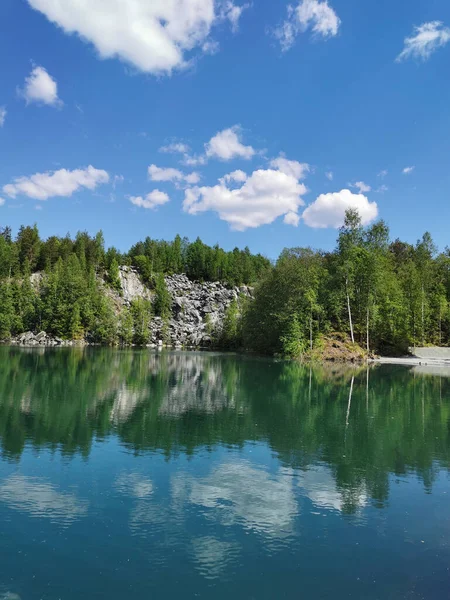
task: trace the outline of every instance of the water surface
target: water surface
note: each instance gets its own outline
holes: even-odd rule
[[[95,349],[20,350],[1,347],[0,360],[0,598],[28,600],[156,598],[279,599],[448,599],[450,586],[450,378],[410,368],[384,365],[369,370],[340,367],[311,369],[297,364],[229,355],[193,353],[157,353]]]

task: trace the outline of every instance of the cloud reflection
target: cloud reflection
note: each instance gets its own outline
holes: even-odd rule
[[[273,538],[283,537],[291,533],[295,516],[299,511],[294,495],[291,470],[280,469],[274,474],[255,467],[245,460],[238,460],[231,463],[225,463],[216,468],[211,474],[204,478],[197,478],[184,474],[176,476],[172,487],[175,500],[181,501],[185,496],[192,504],[207,509],[205,516],[213,518],[227,526],[239,524],[246,528]]]
[[[41,478],[18,475],[12,475],[0,485],[0,501],[8,505],[12,509],[27,513],[32,517],[47,518],[54,522],[67,525],[79,518],[86,516],[88,509],[88,502],[77,498],[74,494],[58,491],[57,487]]]

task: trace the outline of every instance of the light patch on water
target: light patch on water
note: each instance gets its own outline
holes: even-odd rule
[[[114,485],[119,492],[125,495],[139,499],[149,498],[153,493],[153,484],[151,480],[137,473],[122,473],[117,478]]]
[[[295,499],[291,470],[280,468],[274,475],[263,469],[254,467],[244,459],[222,464],[206,477],[198,478],[184,474],[176,476],[172,483],[173,500],[178,503],[186,499],[193,504],[208,509],[204,515],[214,519],[226,526],[230,526],[239,523],[244,527],[273,538],[281,538],[291,534],[295,517],[298,513],[298,505]]]
[[[0,485],[0,501],[5,503],[9,508],[27,513],[32,517],[47,518],[55,522],[68,525],[77,519],[87,515],[89,505],[87,501],[77,498],[73,493],[61,492],[56,486],[42,478],[32,477],[17,474],[9,477]]]
[[[205,537],[194,538],[192,542],[192,546],[195,568],[207,579],[216,579],[229,569],[232,562],[238,557],[240,549],[239,544],[231,542],[223,541],[211,536],[203,536]]]
[[[310,499],[316,506],[324,508],[328,510],[334,510],[339,512],[343,512],[345,506],[351,503],[354,508],[363,508],[368,503],[368,499],[365,489],[353,489],[349,498],[345,497],[342,492],[338,489],[335,479],[328,468],[321,466],[317,466],[300,474],[298,478],[298,486],[302,489],[302,494]]]

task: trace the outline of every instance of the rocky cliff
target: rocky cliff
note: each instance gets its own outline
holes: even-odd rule
[[[236,287],[227,287],[218,282],[201,283],[192,281],[184,274],[165,277],[166,285],[172,299],[172,313],[168,323],[163,323],[162,319],[158,317],[153,318],[150,325],[150,344],[156,346],[161,346],[166,338],[168,344],[177,347],[206,347],[211,345],[213,332],[217,333],[222,327],[224,318],[228,308],[233,301],[239,302],[244,297],[252,298],[252,289],[246,286]],[[129,267],[120,267],[120,277],[122,288],[122,302],[128,306],[135,298],[142,297],[152,299],[152,293],[142,283],[137,272]]]
[[[172,300],[171,315],[167,323],[155,316],[150,320],[149,345],[156,348],[166,345],[178,348],[198,348],[211,346],[213,339],[221,330],[227,310],[233,301],[241,303],[243,298],[252,298],[252,289],[246,286],[238,287],[228,287],[218,282],[201,283],[192,281],[183,274],[166,276],[165,281]],[[142,297],[153,302],[155,293],[143,284],[137,271],[131,267],[124,266],[119,269],[121,292],[113,291],[104,281],[102,284],[104,292],[113,300],[118,317],[124,308],[129,307],[134,300]],[[49,335],[44,332],[26,332],[8,342],[25,346],[50,346],[84,344],[82,340],[72,342]],[[32,282],[37,289],[41,283],[43,274],[34,274]]]

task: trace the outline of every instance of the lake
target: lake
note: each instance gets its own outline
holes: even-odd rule
[[[450,379],[425,369],[394,366],[309,368],[295,363],[223,354],[91,349],[30,350],[0,346],[0,598],[9,600],[142,599],[209,598],[220,599],[448,599],[450,582]]]

